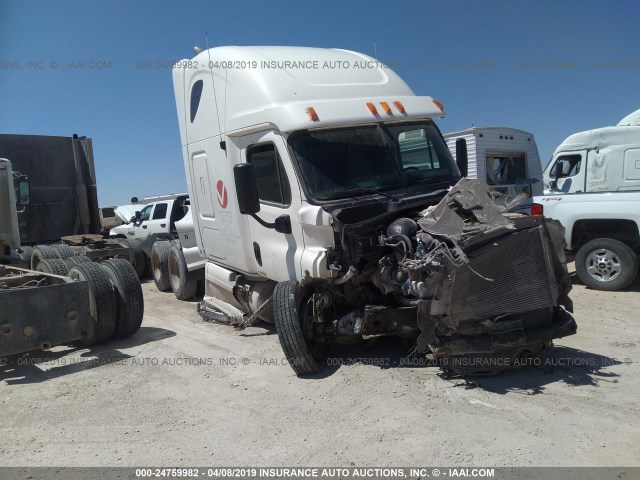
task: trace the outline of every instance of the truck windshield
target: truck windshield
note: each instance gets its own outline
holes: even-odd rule
[[[431,121],[426,120],[418,123],[377,125],[342,129],[298,132],[290,137],[289,141],[310,195],[313,199],[322,201],[344,198],[389,190],[394,190],[449,181],[460,175],[439,131]]]

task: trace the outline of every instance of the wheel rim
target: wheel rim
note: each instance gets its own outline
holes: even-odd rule
[[[152,258],[152,264],[153,276],[156,281],[160,281],[162,276],[160,263],[159,259],[157,255],[153,255]]]
[[[169,265],[169,277],[171,285],[174,290],[178,290],[180,285],[180,281],[179,268],[176,258],[174,256],[170,256]]]
[[[618,277],[622,272],[622,264],[618,255],[613,251],[606,249],[596,249],[587,256],[585,268],[588,274],[594,279],[604,283],[612,281]]]

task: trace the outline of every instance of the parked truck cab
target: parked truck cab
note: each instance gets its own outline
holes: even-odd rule
[[[576,270],[582,282],[594,289],[616,290],[626,287],[636,278],[639,263],[637,255],[640,251],[640,152],[640,110],[624,118],[618,125],[581,132],[571,135],[557,147],[543,174],[544,195],[534,198],[533,213],[556,219],[565,227],[566,248],[576,254]]]
[[[440,358],[497,349],[485,334],[482,346],[456,343],[467,327],[461,319],[505,317],[505,313],[533,309],[540,315],[536,340],[509,343],[514,355],[540,350],[547,339],[575,332],[573,319],[562,315],[557,293],[543,287],[550,294],[528,306],[518,305],[520,294],[503,303],[484,298],[486,310],[453,318],[451,309],[462,308],[461,290],[449,286],[440,295],[442,303],[434,302],[441,280],[470,260],[463,251],[469,232],[447,231],[445,217],[458,217],[458,228],[465,222],[448,204],[456,194],[480,199],[477,208],[495,213],[482,216],[485,227],[499,236],[524,229],[546,231],[543,224],[516,225],[497,214],[485,191],[465,183],[456,190],[449,190],[461,180],[460,171],[433,119],[444,117],[444,106],[430,96],[416,96],[401,78],[380,62],[360,53],[343,50],[287,47],[217,47],[197,54],[193,59],[177,62],[172,72],[186,175],[199,251],[206,260],[206,295],[198,309],[203,316],[225,323],[246,325],[259,318],[274,322],[289,363],[298,374],[310,374],[322,368],[322,354],[332,339],[350,340],[388,334],[419,338],[419,350]],[[540,245],[551,262],[548,236],[518,237]],[[506,277],[491,285],[495,288],[513,280]]]

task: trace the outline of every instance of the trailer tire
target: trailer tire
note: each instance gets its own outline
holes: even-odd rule
[[[587,286],[596,290],[615,291],[626,287],[635,279],[638,272],[639,264],[638,256],[629,246],[617,240],[609,238],[597,238],[586,243],[578,250],[575,260],[576,272],[581,281]]]
[[[73,251],[72,250],[69,246],[70,245],[62,244],[54,244],[56,245],[51,245],[51,248],[56,252],[57,258],[64,260],[65,259],[74,255]]]
[[[52,247],[44,245],[39,245],[33,248],[31,259],[31,270],[37,270],[37,266],[40,261],[50,259],[57,259],[58,257],[57,253]]]
[[[69,269],[78,264],[87,262],[91,262],[91,259],[89,257],[81,255],[75,255],[64,259],[65,264],[66,264]]]
[[[273,294],[273,305],[274,321],[279,340],[289,364],[298,376],[316,373],[322,370],[325,365],[321,359],[324,348],[318,352],[314,347],[315,355],[303,333],[303,325],[306,320],[307,304],[310,299],[296,281],[288,281],[276,284]]]
[[[133,251],[135,264],[134,266],[138,276],[141,279],[145,277],[146,265],[146,255],[142,247],[142,241],[138,239],[130,239],[129,243]]]
[[[179,300],[188,300],[192,298],[196,295],[198,281],[191,271],[189,272],[182,250],[179,246],[174,244],[170,248],[168,263],[168,272],[171,288],[175,296]]]
[[[135,269],[126,259],[113,258],[101,262],[100,265],[113,285],[115,294],[116,304],[116,315],[115,328],[113,334],[113,338],[123,338],[131,336],[138,331],[141,325],[144,313],[144,302],[142,289]]]
[[[113,288],[107,275],[97,263],[91,262],[82,262],[72,267],[69,271],[68,276],[75,280],[81,280],[89,282],[90,306],[93,323],[93,335],[82,342],[88,345],[103,342],[111,338],[113,334],[116,324],[116,300]]]
[[[42,260],[37,264],[36,270],[44,273],[48,273],[56,275],[64,276],[68,275],[68,268],[64,261],[60,259],[45,259],[47,260]]]
[[[18,258],[25,262],[30,266],[31,264],[31,259],[33,251],[33,247],[29,246],[22,246],[17,250]]]
[[[168,266],[170,247],[170,241],[157,241],[153,244],[151,258],[151,263],[154,281],[159,291],[166,291],[170,290],[171,286],[169,279]]]

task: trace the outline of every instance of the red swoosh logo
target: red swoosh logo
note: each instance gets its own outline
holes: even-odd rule
[[[226,208],[228,201],[228,197],[227,190],[222,180],[218,180],[216,187],[217,193],[217,199],[222,209],[226,209]]]

